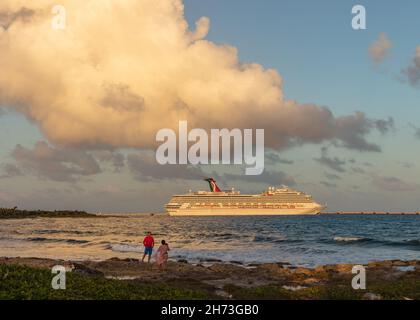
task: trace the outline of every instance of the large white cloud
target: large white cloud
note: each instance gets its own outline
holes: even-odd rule
[[[219,45],[205,39],[210,23],[209,18],[200,18],[192,32],[185,19],[182,0],[64,0],[60,2],[67,10],[67,27],[63,30],[51,29],[52,9],[57,2],[53,0],[22,1],[18,0],[2,0],[0,4],[0,80],[0,104],[19,110],[38,125],[49,140],[57,144],[68,146],[150,147],[154,145],[156,131],[165,127],[176,128],[179,120],[188,120],[191,126],[206,128],[264,128],[268,145],[278,149],[292,143],[319,142],[328,139],[341,140],[346,147],[364,150],[376,150],[365,139],[371,128],[360,114],[341,118],[335,118],[329,109],[312,104],[301,105],[294,101],[285,101],[282,90],[282,78],[275,70],[265,69],[260,64],[246,64],[239,62],[236,48],[228,45]],[[353,130],[368,127],[367,131]]]

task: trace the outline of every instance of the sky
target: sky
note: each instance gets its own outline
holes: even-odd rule
[[[0,207],[17,207],[29,209],[75,209],[96,212],[161,212],[172,194],[208,188],[201,178],[207,175],[215,176],[223,188],[235,187],[243,192],[260,192],[269,186],[285,184],[313,195],[319,203],[328,203],[328,211],[419,211],[420,171],[417,159],[420,155],[420,21],[417,17],[420,4],[413,1],[276,1],[232,0],[228,1],[162,0],[128,0],[123,3],[114,0],[60,1],[66,10],[66,29],[58,30],[51,27],[53,0],[40,0],[34,4],[18,0],[5,0],[0,6]],[[154,159],[156,132],[162,128],[176,128],[179,120],[188,120],[190,126],[204,128],[264,128],[266,137],[265,172],[259,176],[244,176],[241,166],[230,165],[192,166],[175,165],[159,166]],[[366,30],[353,30],[352,25],[352,6],[362,4],[366,9]]]

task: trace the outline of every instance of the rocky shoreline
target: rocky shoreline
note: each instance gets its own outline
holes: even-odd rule
[[[111,297],[99,295],[95,297],[95,291],[90,292],[86,287],[78,293],[66,290],[56,297],[54,292],[45,298],[76,299],[120,299],[133,298],[156,299],[302,299],[308,300],[319,299],[387,299],[420,300],[420,260],[404,261],[399,260],[372,262],[366,265],[366,290],[354,290],[351,285],[354,275],[352,269],[354,265],[348,264],[327,265],[314,268],[294,267],[287,263],[267,263],[245,267],[234,263],[214,263],[208,266],[191,264],[184,260],[169,262],[165,271],[159,271],[155,264],[142,263],[135,259],[124,259],[114,258],[103,261],[85,261],[81,262],[35,258],[4,258],[0,259],[0,277],[6,279],[17,270],[29,274],[43,271],[47,280],[29,290],[28,295],[21,298],[37,298],[36,289],[42,286],[48,294],[51,278],[51,268],[56,265],[64,265],[69,272],[70,277],[75,277],[79,286],[94,286],[98,284],[117,289]],[[0,290],[0,298],[17,298],[7,294],[8,288],[3,280]],[[21,279],[16,276],[9,285],[18,287]],[[131,290],[120,288],[121,284],[130,286]],[[140,296],[132,296],[133,288]],[[152,293],[158,289],[166,294]],[[66,297],[66,292],[70,292]]]

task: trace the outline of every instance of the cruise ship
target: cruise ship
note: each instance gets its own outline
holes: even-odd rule
[[[209,183],[210,191],[203,191],[191,192],[181,195],[174,195],[165,207],[166,211],[172,216],[236,216],[251,215],[255,216],[262,215],[314,215],[319,213],[327,207],[316,203],[311,196],[299,191],[294,190],[284,186],[281,188],[270,187],[265,191],[260,194],[242,194],[234,189],[227,191],[223,191],[217,186],[216,181],[212,178],[204,179]]]

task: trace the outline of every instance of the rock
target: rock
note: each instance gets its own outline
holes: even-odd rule
[[[230,264],[215,264],[213,265],[208,267],[208,269],[214,272],[217,272],[227,274],[233,274],[240,273],[245,274],[243,273],[247,270],[242,267]]]
[[[393,263],[392,261],[376,261],[368,263],[368,267],[384,267],[388,268],[392,267]]]
[[[262,264],[255,263],[251,263],[251,264],[246,265],[249,267],[258,267]]]
[[[188,261],[185,259],[179,259],[177,262],[179,263],[188,264]]]
[[[288,286],[285,285],[281,287],[287,290],[294,291],[296,291],[307,288],[303,286]]]
[[[132,262],[139,263],[140,260],[138,259],[130,258],[127,258],[118,260],[119,261],[127,262],[131,263]]]
[[[420,260],[410,260],[412,261],[408,261],[407,263],[412,266],[420,266]]]
[[[348,264],[337,264],[336,267],[337,272],[342,273],[347,273],[351,274],[352,272],[352,268],[353,270],[354,265]]]
[[[227,292],[223,290],[217,290],[216,289],[215,294],[222,297],[226,299],[232,299],[233,296]]]
[[[267,273],[273,276],[285,276],[289,275],[292,271],[290,269],[281,267],[277,264],[273,263],[268,263],[266,264],[259,265],[256,269],[253,269],[254,273],[256,270],[257,274],[259,274],[263,273],[267,274]]]
[[[121,261],[121,259],[117,257],[113,257],[109,259],[107,260],[109,261]]]
[[[222,261],[222,260],[210,258],[206,258],[208,259],[203,259],[199,260],[202,262],[213,263],[221,263]]]
[[[323,266],[319,266],[317,267],[313,270],[317,273],[323,273],[327,271],[325,267]]]
[[[320,266],[314,269],[314,272],[317,273],[326,273],[330,274],[332,273],[337,274],[339,273],[336,265],[326,265],[324,266]]]
[[[93,269],[90,268],[82,264],[74,263],[73,266],[74,267],[72,272],[77,273],[89,275],[96,276],[104,276],[104,274],[100,271]]]
[[[364,299],[367,300],[381,300],[382,298],[379,294],[369,293],[365,293],[363,296]]]
[[[293,272],[297,274],[311,275],[314,273],[314,270],[300,267],[293,270]]]
[[[312,278],[308,278],[304,280],[303,281],[304,284],[312,285],[316,285],[320,283],[321,282],[320,279],[315,278],[311,277]]]
[[[415,271],[416,270],[416,266],[406,265],[404,266],[394,266],[394,269],[399,270],[397,271],[408,272]]]
[[[407,266],[408,263],[406,261],[396,260],[392,260],[392,265],[395,266]]]

